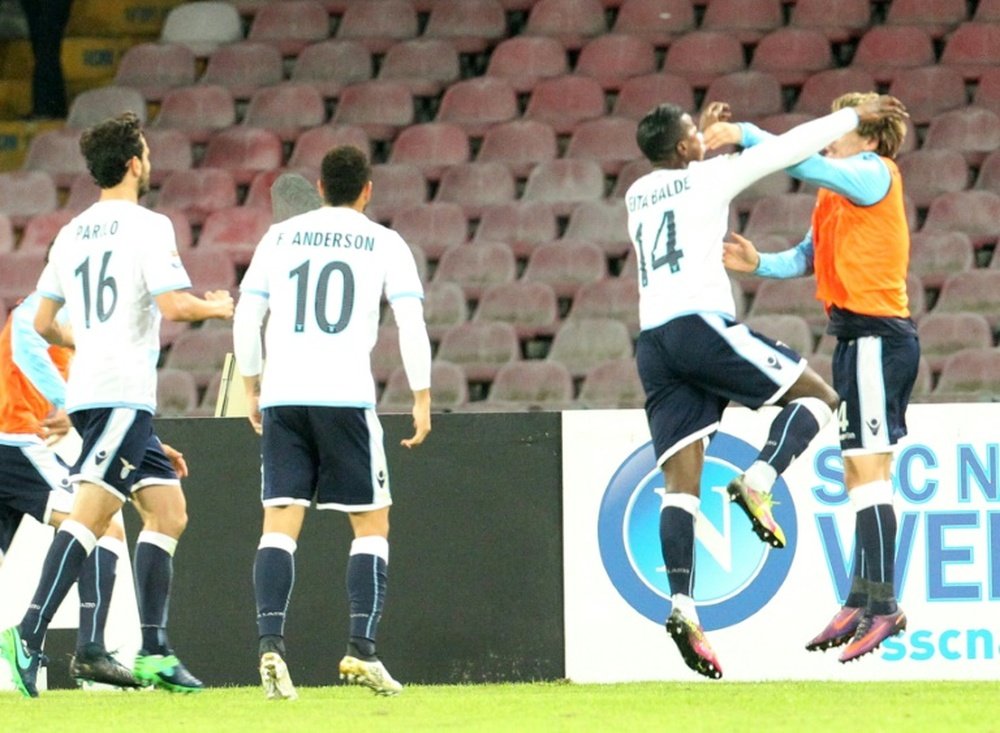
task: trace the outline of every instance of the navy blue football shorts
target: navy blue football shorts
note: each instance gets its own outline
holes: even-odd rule
[[[68,514],[72,508],[73,492],[68,465],[50,448],[40,441],[29,440],[18,444],[0,444],[0,526],[0,551],[6,552],[7,547],[3,546],[5,536],[7,545],[22,516],[26,514],[43,523],[48,523],[52,510]]]
[[[855,339],[838,339],[833,356],[833,385],[841,399],[838,415],[840,430],[839,436],[842,452],[847,455],[890,452],[895,444],[907,434],[905,414],[918,372],[920,355],[919,341],[915,335],[900,335],[888,336],[867,336]]]
[[[317,509],[331,509],[348,512],[365,512],[389,506],[392,502],[381,425],[374,410],[354,407],[302,406],[275,406],[262,409],[263,429],[261,445],[262,457],[262,502],[264,506],[311,505],[314,501]]]
[[[710,314],[692,314],[675,318],[656,328],[640,332],[636,350],[637,365],[646,396],[645,407],[659,466],[684,446],[714,434],[724,410],[730,400],[754,409],[776,402],[801,377],[807,362],[790,348],[722,315]]]

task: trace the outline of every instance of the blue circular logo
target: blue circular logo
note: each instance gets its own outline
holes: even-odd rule
[[[729,501],[726,485],[754,461],[759,451],[736,437],[718,432],[708,446],[701,483],[700,516],[696,524],[695,577],[694,594],[703,628],[708,631],[731,626],[753,615],[771,599],[787,577],[797,542],[797,525],[794,507],[787,485],[780,477],[773,488],[775,518],[786,533],[786,547],[773,550],[758,539],[741,509]],[[604,568],[617,591],[636,611],[658,624],[663,623],[671,612],[670,594],[659,538],[659,522],[664,483],[661,470],[656,466],[653,445],[649,442],[632,453],[613,474],[601,502],[598,523],[599,546]]]

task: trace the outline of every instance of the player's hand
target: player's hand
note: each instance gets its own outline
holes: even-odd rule
[[[218,309],[215,317],[222,319],[232,319],[234,311],[234,300],[231,294],[226,290],[214,290],[205,293],[205,300],[215,303]]]
[[[723,102],[713,101],[708,104],[700,115],[698,129],[703,132],[707,130],[712,125],[720,121],[725,122],[731,120],[732,116],[731,110],[728,103]]]
[[[889,95],[879,95],[878,97],[861,103],[854,108],[861,122],[871,122],[886,118],[908,118],[909,114],[902,102],[898,99]]]
[[[723,246],[723,264],[728,269],[736,272],[753,273],[760,264],[760,255],[751,241],[734,232],[731,235],[734,241],[724,241]]]
[[[259,406],[259,395],[255,393],[251,394],[247,393],[248,411],[248,418],[251,425],[256,434],[262,435],[262,415]]]
[[[43,439],[48,446],[52,446],[64,437],[69,431],[71,427],[71,423],[65,410],[61,409],[53,409],[40,423],[39,437]]]
[[[186,478],[189,474],[188,467],[182,453],[165,443],[160,443],[165,454],[170,461],[179,478]]]
[[[414,433],[412,437],[401,441],[402,446],[410,448],[420,445],[431,431],[431,423],[430,408],[431,402],[429,389],[414,392],[414,405],[412,410]]]
[[[739,145],[742,141],[742,132],[740,128],[737,124],[728,122],[716,122],[707,128],[703,133],[704,145],[706,150],[714,150],[729,145]]]

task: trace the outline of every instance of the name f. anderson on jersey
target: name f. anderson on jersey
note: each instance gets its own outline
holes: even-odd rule
[[[292,234],[291,245],[337,248],[344,248],[368,251],[373,251],[375,246],[375,236],[362,234],[325,231],[297,231]],[[280,233],[275,244],[279,245],[283,244],[286,237],[286,233]]]

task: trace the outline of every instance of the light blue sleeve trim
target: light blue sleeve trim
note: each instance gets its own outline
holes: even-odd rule
[[[250,288],[241,288],[241,293],[246,294],[257,296],[264,299],[269,299],[269,292]]]
[[[116,402],[96,402],[92,403],[83,403],[74,405],[68,412],[75,412],[87,409],[109,409],[122,408],[151,413],[155,415],[156,410],[155,405],[148,403]]]
[[[66,303],[65,298],[60,295],[54,294],[46,291],[38,290],[37,293],[41,296],[49,299],[55,302],[62,303]]]
[[[422,300],[424,299],[424,294],[419,292],[412,291],[410,292],[405,292],[394,294],[388,297],[389,302],[391,303],[399,299],[406,298],[416,298]]]
[[[764,141],[769,138],[774,137],[774,135],[763,130],[751,123],[746,122],[737,123],[742,135],[741,146],[745,148],[754,146]]]
[[[154,291],[150,291],[150,295],[154,297],[167,292],[171,292],[188,289],[192,287],[192,283],[189,281],[185,284],[180,283],[160,288]]]
[[[38,297],[33,295],[14,310],[12,319],[11,348],[13,362],[35,388],[50,402],[58,408],[64,407],[65,403],[66,383],[51,357],[48,350],[49,345],[45,340],[34,328],[34,317],[38,304]]]
[[[783,279],[812,275],[814,263],[814,248],[811,229],[796,247],[777,253],[760,253],[760,262],[754,274],[761,277]]]

